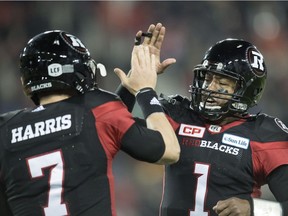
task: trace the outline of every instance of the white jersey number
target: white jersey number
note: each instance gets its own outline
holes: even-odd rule
[[[196,163],[195,166],[194,170],[194,174],[199,176],[197,180],[197,182],[195,194],[195,205],[194,210],[190,210],[190,216],[208,216],[208,212],[206,211],[204,211],[204,205],[207,192],[207,183],[210,167],[210,165],[206,164]]]
[[[68,215],[67,206],[63,203],[62,198],[63,191],[64,171],[64,166],[62,154],[60,150],[53,152],[35,156],[27,159],[28,167],[32,178],[40,178],[44,176],[43,169],[49,169],[50,173],[49,182],[48,203],[46,207],[43,207],[45,216],[59,216]]]

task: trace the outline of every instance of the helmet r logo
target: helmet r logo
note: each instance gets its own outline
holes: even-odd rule
[[[252,71],[258,76],[260,76],[264,75],[265,68],[264,59],[263,55],[256,50],[252,48],[253,49],[248,49],[248,60],[250,63]]]
[[[264,66],[263,62],[264,64],[263,56],[259,53],[255,51],[252,51],[253,58],[254,56],[253,63],[250,65],[254,68],[259,69],[263,71],[264,70]]]
[[[66,44],[73,49],[78,52],[82,54],[86,54],[89,53],[85,46],[84,45],[81,41],[81,40],[74,36],[70,34],[66,34],[65,32],[62,32],[60,35]]]
[[[85,47],[81,41],[77,38],[71,35],[67,34],[68,38],[69,36],[72,42],[72,45],[76,47],[80,47],[85,49]]]

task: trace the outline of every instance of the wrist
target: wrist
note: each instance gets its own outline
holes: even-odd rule
[[[147,88],[143,88],[138,91],[137,92],[135,95],[137,101],[142,111],[145,118],[145,119],[151,114],[157,112],[163,112],[162,106],[158,100],[158,98],[157,94],[152,88],[148,87]]]
[[[135,97],[137,97],[137,95],[150,91],[154,91],[155,92],[153,88],[151,87],[147,87],[143,88],[139,90],[135,93]]]
[[[127,107],[129,112],[132,112],[133,108],[135,104],[135,98],[134,94],[133,94],[125,87],[121,84],[120,84],[116,90],[115,93],[120,97],[123,102]]]

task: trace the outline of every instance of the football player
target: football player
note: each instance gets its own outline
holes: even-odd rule
[[[288,215],[288,129],[280,119],[263,113],[251,114],[249,109],[258,103],[264,90],[267,77],[267,71],[263,56],[259,50],[251,43],[241,39],[228,39],[218,42],[208,49],[201,63],[194,68],[194,78],[191,84],[191,99],[179,95],[169,96],[162,95],[161,103],[177,135],[181,148],[180,158],[177,163],[165,166],[163,193],[160,211],[160,216],[226,216],[230,215],[237,216],[261,216],[265,215],[276,216]],[[157,71],[161,74],[166,66],[165,62],[160,62],[160,45],[150,42],[149,38],[145,38],[142,44],[157,50]],[[135,99],[122,85],[117,91],[131,111]],[[262,200],[260,188],[263,184],[268,184],[277,202]],[[152,24],[148,30],[148,34],[151,29]]]
[[[134,47],[131,59],[131,72],[129,77],[121,76],[121,80],[132,94],[136,96],[146,118],[147,128],[137,123],[117,95],[98,88],[96,81],[96,74],[100,71],[105,76],[105,68],[93,60],[88,50],[78,38],[64,31],[55,30],[41,33],[30,40],[20,55],[20,73],[24,91],[28,97],[32,99],[36,106],[7,113],[0,116],[0,199],[1,215],[42,216],[61,216],[65,215],[98,216],[116,216],[114,194],[114,187],[112,169],[112,161],[116,154],[121,150],[138,160],[157,164],[172,163],[178,161],[180,148],[176,136],[159,103],[155,89],[157,77],[155,65],[155,55],[150,53],[149,49],[142,45]]]

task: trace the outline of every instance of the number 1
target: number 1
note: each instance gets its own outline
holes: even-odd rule
[[[207,191],[207,183],[210,166],[206,164],[204,164],[196,163],[195,166],[194,170],[194,174],[200,175],[198,176],[195,195],[195,209],[192,211],[190,211],[190,216],[208,216],[208,212],[206,211],[205,213],[204,208],[204,207]]]

